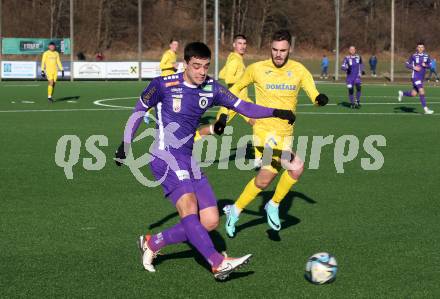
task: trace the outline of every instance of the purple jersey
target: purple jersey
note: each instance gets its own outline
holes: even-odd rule
[[[342,64],[341,69],[346,72],[347,76],[346,81],[348,82],[352,82],[358,79],[360,79],[361,75],[364,70],[364,67],[361,56],[357,54],[353,55],[349,55],[345,57]]]
[[[412,70],[412,75],[411,77],[413,82],[420,81],[423,83],[426,71],[426,69],[429,69],[431,65],[431,60],[428,54],[424,52],[422,53],[415,53],[409,57],[408,61],[405,64],[407,68]],[[418,71],[414,70],[415,65],[416,66],[420,66],[422,70]]]
[[[130,143],[142,119],[141,115],[133,116],[138,113],[143,113],[152,107],[155,107],[157,123],[156,128],[157,131],[155,141],[157,149],[167,151],[174,155],[184,155],[191,156],[192,154],[195,132],[200,123],[201,116],[210,108],[214,106],[222,106],[237,112],[251,118],[261,118],[272,117],[274,109],[260,106],[250,103],[241,100],[234,95],[216,81],[208,77],[202,85],[198,86],[192,85],[184,81],[183,76],[183,72],[179,74],[155,78],[142,93],[140,98],[129,121],[131,136],[126,133],[124,137],[125,142]]]

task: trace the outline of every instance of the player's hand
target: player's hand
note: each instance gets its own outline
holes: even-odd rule
[[[123,163],[119,160],[125,160],[126,158],[125,148],[125,144],[123,141],[118,148],[115,153],[115,158],[116,158],[115,162],[117,166],[121,166]]]
[[[214,133],[218,135],[222,135],[226,126],[227,118],[228,117],[227,114],[221,114],[218,120],[215,122],[214,127]]]
[[[62,77],[63,78],[64,78],[64,74],[65,76],[64,71],[64,70],[61,71]]]
[[[320,106],[325,106],[328,102],[329,101],[328,97],[324,94],[320,94],[316,97],[315,102],[316,104]]]
[[[251,118],[249,118],[247,122],[250,126],[254,126],[256,122],[256,120]]]
[[[295,121],[296,117],[294,113],[290,110],[274,109],[273,114],[273,116],[281,119],[288,120],[289,125],[290,124],[293,124]]]
[[[421,71],[421,67],[417,65],[416,66],[415,65],[413,69],[418,72]]]
[[[46,74],[44,70],[42,70],[41,73],[42,78],[46,78]]]

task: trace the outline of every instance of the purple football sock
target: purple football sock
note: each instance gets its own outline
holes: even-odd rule
[[[350,94],[349,95],[349,99],[352,105],[353,103],[354,105],[354,96]]]
[[[422,106],[424,109],[427,105],[426,104],[425,95],[419,95],[421,104],[422,104]]]
[[[407,97],[412,97],[411,91],[407,91],[403,92],[403,95]]]
[[[173,226],[174,227],[169,228],[164,231],[159,233],[152,236],[148,243],[149,248],[154,251],[157,251],[167,245],[181,243],[187,241],[186,233],[183,226],[180,222]]]
[[[211,266],[215,268],[219,266],[222,262],[224,258],[221,254],[217,252],[207,231],[201,224],[197,215],[191,214],[181,219],[181,222],[185,230],[188,241],[192,244]]]
[[[356,100],[359,105],[361,95],[361,91],[357,91],[356,94]]]

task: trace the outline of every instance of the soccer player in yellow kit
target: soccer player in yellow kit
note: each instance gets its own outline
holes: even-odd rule
[[[225,214],[227,215],[226,230],[229,237],[235,237],[235,226],[243,209],[263,190],[268,187],[280,171],[284,168],[272,198],[266,205],[267,221],[270,227],[277,231],[281,229],[278,208],[280,203],[292,187],[299,179],[303,171],[304,163],[292,150],[293,133],[294,127],[287,122],[274,118],[258,119],[253,127],[254,143],[257,159],[267,152],[271,155],[270,164],[263,164],[258,173],[247,185],[235,203],[224,208]],[[239,81],[232,86],[231,92],[237,95],[245,88],[253,83],[256,91],[256,104],[266,107],[296,111],[298,91],[302,88],[313,103],[319,106],[327,105],[328,100],[327,96],[318,92],[311,74],[303,65],[298,62],[289,59],[289,55],[291,43],[291,34],[286,30],[281,30],[274,33],[271,44],[271,59],[257,62],[249,66]]]
[[[52,95],[53,95],[55,84],[57,80],[58,70],[61,70],[62,74],[62,77],[64,77],[64,71],[61,63],[59,54],[56,50],[56,45],[52,41],[48,46],[48,50],[43,53],[41,65],[41,74],[43,78],[47,78],[48,82],[48,102],[53,103]]]
[[[175,74],[177,70],[178,65],[176,61],[177,61],[177,57],[176,54],[178,49],[179,43],[177,40],[173,39],[170,40],[169,49],[165,51],[162,57],[160,62],[161,76],[167,76]]]
[[[234,35],[233,44],[233,51],[229,54],[226,62],[219,74],[219,78],[225,81],[229,89],[241,78],[244,73],[246,68],[243,59],[247,46],[247,40],[245,36],[241,34]],[[220,106],[216,119],[218,122],[219,118],[225,124],[230,122],[235,116],[236,112]],[[200,130],[196,132],[195,140],[199,139],[203,136],[213,134],[213,124],[200,128]],[[243,88],[240,92],[238,96],[241,99],[249,102],[251,101],[248,97],[248,92],[247,88]],[[242,116],[250,125],[254,125],[254,120],[246,117]]]

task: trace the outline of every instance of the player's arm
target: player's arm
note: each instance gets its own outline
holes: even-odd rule
[[[115,161],[118,166],[121,166],[126,157],[126,152],[127,152],[136,132],[139,127],[146,112],[152,107],[156,106],[161,99],[161,89],[159,78],[154,79],[142,93],[133,110],[133,111],[126,124],[124,131],[123,141],[118,148],[115,154]]]
[[[229,89],[231,93],[238,97],[240,93],[243,89],[248,87],[250,84],[254,83],[254,78],[253,74],[254,74],[255,65],[250,65],[245,71],[242,77]]]
[[[348,71],[349,67],[348,59],[345,57],[341,66],[341,70],[344,71]]]
[[[225,83],[229,86],[232,85],[238,81],[238,79],[240,79],[238,70],[239,66],[239,63],[237,59],[232,59],[228,64],[228,65],[225,71],[224,78]]]
[[[57,51],[57,57],[56,61],[58,69],[61,70],[63,79],[64,77],[64,70],[61,62],[59,53]]]
[[[237,97],[221,85],[217,83],[216,86],[216,90],[214,98],[214,105],[218,106],[222,106],[235,111],[240,114],[244,115],[248,117],[257,119],[262,118],[276,117],[282,119],[287,120],[289,124],[293,124],[295,120],[295,114],[290,110],[275,109],[261,106],[249,102],[243,101]],[[226,123],[219,120],[214,125],[214,132],[219,135],[223,133]]]
[[[405,63],[406,68],[410,69],[411,70],[415,70],[414,66],[415,66],[414,62],[414,58],[412,54],[407,61]]]
[[[160,69],[163,70],[169,70],[174,69],[174,66],[171,57],[171,53],[168,52],[164,53],[160,62]]]
[[[311,74],[307,69],[304,69],[304,73],[300,84],[301,88],[305,91],[307,95],[313,104],[320,106],[325,106],[328,102],[328,97],[324,94],[320,94],[316,87],[315,83]]]
[[[44,52],[42,57],[41,66],[41,75],[43,78],[47,75],[45,75],[46,65],[47,56],[46,52]]]

